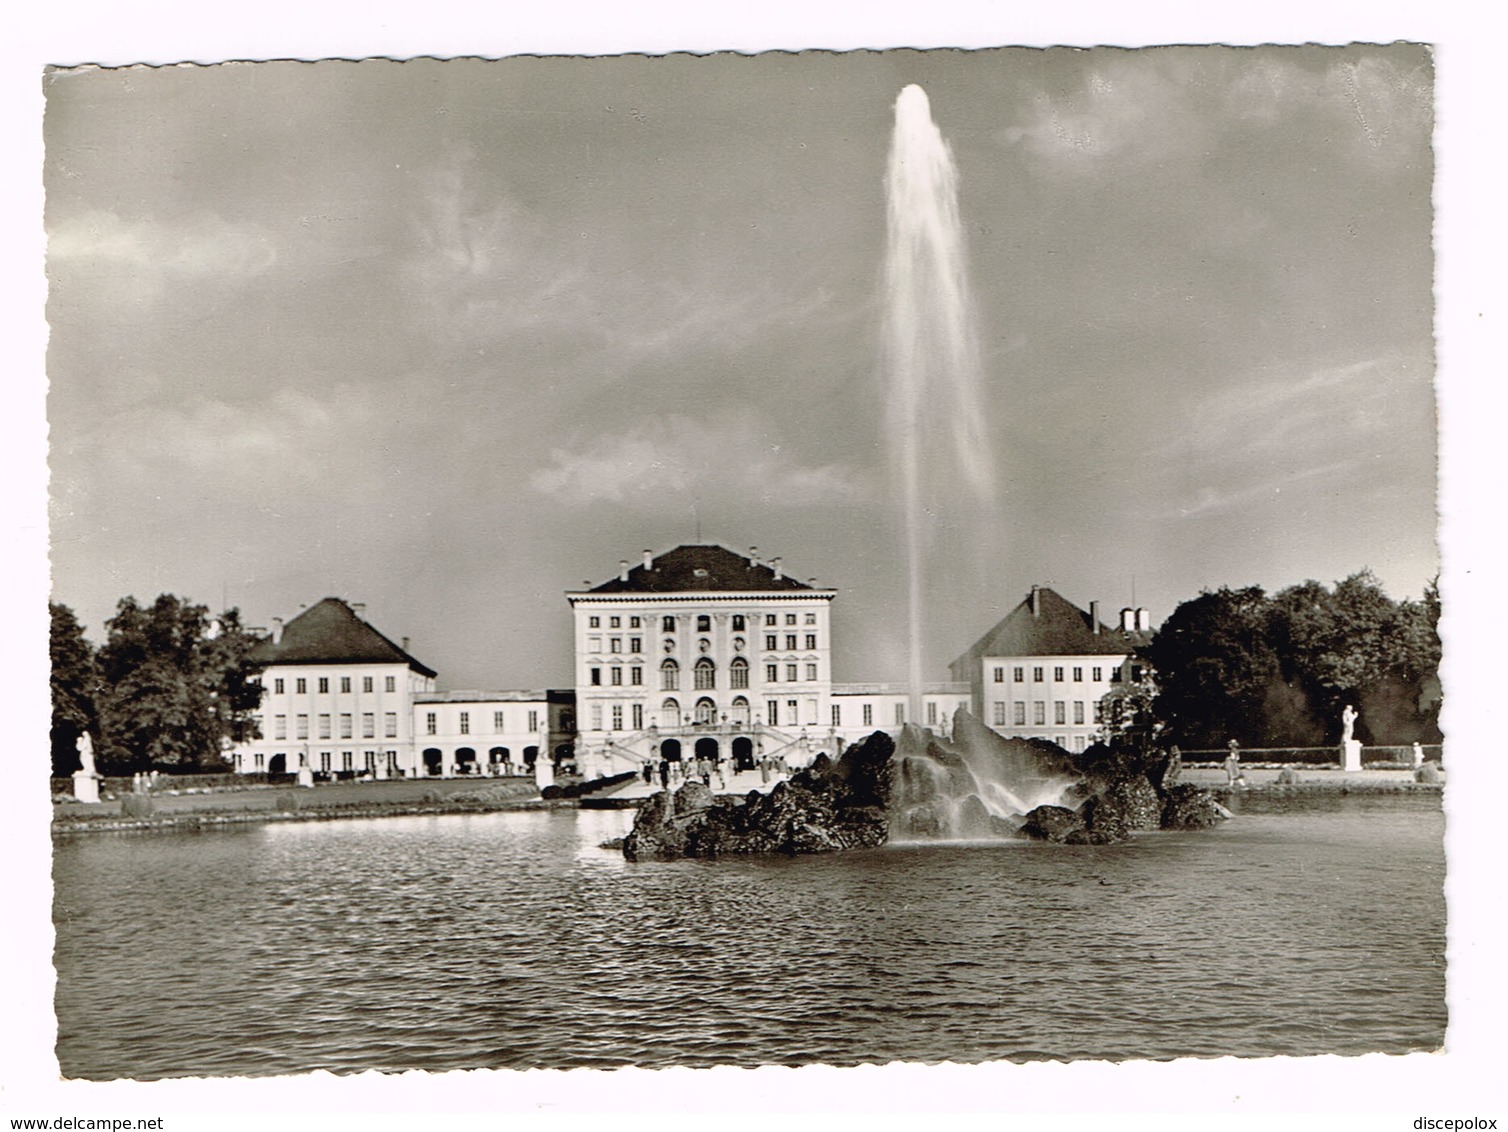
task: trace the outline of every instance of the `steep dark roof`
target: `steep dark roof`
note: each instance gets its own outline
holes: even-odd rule
[[[286,625],[278,642],[265,640],[254,649],[252,658],[266,665],[287,664],[336,664],[403,663],[423,675],[434,677],[437,673],[414,658],[356,615],[345,601],[331,597],[322,600],[290,620]]]
[[[627,580],[617,577],[587,591],[593,594],[755,591],[812,591],[814,587],[783,574],[778,579],[770,566],[753,562],[750,558],[716,544],[681,545],[652,559],[650,566],[638,565],[628,571]]]
[[[984,656],[1123,655],[1150,641],[1152,633],[1111,628],[1100,622],[1098,634],[1089,615],[1047,587],[1036,587],[1038,609],[1034,616],[1030,595],[952,664],[954,668]]]

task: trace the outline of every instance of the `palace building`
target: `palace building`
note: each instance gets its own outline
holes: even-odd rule
[[[230,752],[238,772],[292,773],[305,766],[318,777],[530,774],[538,761],[571,762],[588,779],[640,769],[648,762],[710,757],[744,770],[767,758],[796,768],[870,734],[913,722],[949,735],[955,712],[966,707],[1001,735],[1049,738],[1067,749],[1082,750],[1099,734],[1099,699],[1123,682],[1141,678],[1130,653],[1151,638],[1146,610],[1123,610],[1119,629],[1100,624],[1097,602],[1086,613],[1046,587],[1038,587],[951,666],[952,680],[923,687],[920,719],[908,719],[910,696],[904,683],[836,683],[830,612],[838,590],[792,576],[778,557],[766,560],[712,543],[695,543],[621,562],[616,577],[565,594],[573,616],[574,688],[502,691],[436,691],[437,673],[365,621],[365,606],[330,597],[275,625],[252,656],[264,665],[259,737]]]
[[[408,640],[397,645],[364,620],[365,606],[330,597],[302,611],[285,625],[275,618],[270,636],[253,651],[252,658],[266,666],[260,676],[264,689],[258,722],[260,737],[231,751],[232,765],[239,772],[295,773],[302,766],[321,777],[449,776],[463,774],[522,772],[533,765],[541,750],[552,751],[568,738],[574,723],[568,696],[544,692],[436,692],[437,672],[407,653]]]
[[[1097,601],[1085,612],[1048,588],[1034,585],[1026,598],[950,666],[954,679],[968,685],[973,713],[999,734],[1009,737],[1041,737],[1072,751],[1082,751],[1100,734],[1100,698],[1125,682],[1141,680],[1141,667],[1130,659],[1133,650],[1151,639],[1150,615],[1143,609],[1123,609],[1118,629],[1107,627],[1100,622]]]

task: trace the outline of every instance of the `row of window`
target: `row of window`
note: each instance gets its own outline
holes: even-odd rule
[[[608,654],[623,654],[625,637],[610,636],[606,640]],[[587,638],[587,653],[592,654],[603,654],[604,637],[593,635]],[[795,650],[799,647],[804,635],[789,632],[784,637],[784,649]],[[780,634],[765,634],[764,645],[766,651],[777,651],[780,647]],[[643,640],[639,637],[629,637],[627,653],[631,655],[643,653]],[[809,650],[817,649],[818,634],[808,632],[804,637],[804,649]],[[743,637],[735,637],[732,643],[734,652],[743,652],[746,643]],[[699,652],[711,652],[711,642],[704,638],[698,641]],[[674,639],[667,639],[664,643],[664,652],[671,653],[677,651]]]
[[[779,648],[779,637],[775,634],[765,634],[765,651],[773,651]],[[817,646],[817,634],[805,634],[804,645],[805,650],[815,650]],[[793,650],[797,648],[798,634],[785,634],[785,650]]]
[[[703,657],[693,665],[693,690],[714,690],[717,686],[717,667],[713,660]],[[817,662],[798,663],[784,664],[784,681],[789,683],[800,682],[815,682],[819,680],[819,666]],[[729,688],[744,689],[749,688],[749,663],[743,658],[735,658],[729,665]],[[661,663],[661,691],[677,691],[680,686],[680,665],[671,658]],[[624,672],[622,666],[612,666],[607,669],[609,686],[624,686]],[[768,684],[781,682],[781,666],[778,662],[765,665],[765,679]],[[643,672],[640,666],[632,666],[627,670],[628,686],[642,686]],[[589,668],[589,681],[592,686],[603,686],[603,669],[597,665]]]
[[[318,694],[330,694],[333,677],[318,677],[316,681]],[[350,694],[353,689],[353,678],[349,676],[338,677],[339,693]],[[293,680],[295,694],[307,694],[309,679],[300,677]],[[361,681],[361,692],[371,694],[374,690],[374,676],[362,676]],[[273,692],[278,695],[285,694],[286,679],[280,677],[273,680]],[[396,692],[396,676],[384,676],[384,691],[389,693]]]
[[[1109,682],[1122,682],[1124,666],[1112,666],[1110,670]],[[1025,666],[1012,667],[1012,681],[1018,683],[1025,682]],[[1032,670],[1032,682],[1044,682],[1046,669],[1044,666],[1034,666]],[[1053,666],[1053,681],[1058,682],[1065,682],[1066,666]],[[1101,683],[1104,679],[1104,668],[1097,666],[1090,668],[1092,681]],[[1085,668],[1080,666],[1072,666],[1072,682],[1083,682]],[[1143,667],[1139,665],[1130,666],[1132,682],[1139,682],[1143,677]],[[1003,683],[1005,670],[1004,666],[995,666],[993,670],[993,683]]]
[[[1011,726],[1023,726],[1027,725],[1027,702],[1015,700],[1011,705]],[[1052,701],[1053,724],[1064,725],[1068,724],[1069,701]],[[1047,723],[1047,701],[1033,701],[1032,706],[1032,725],[1041,726]],[[993,705],[993,725],[998,726],[1007,726],[1007,704],[1003,701],[995,701]],[[1072,723],[1082,725],[1086,722],[1085,701],[1072,701]],[[1101,703],[1095,702],[1093,706],[1093,723],[1098,724],[1103,723],[1103,712]]]
[[[471,734],[471,711],[463,710],[458,713],[458,734]],[[505,725],[505,711],[495,710],[492,714],[492,733],[504,733],[507,729]],[[426,712],[425,723],[425,733],[429,735],[438,734],[438,712]],[[539,730],[540,713],[538,709],[530,709],[527,713],[527,723],[526,732],[533,733]]]
[[[727,714],[719,716],[717,705],[711,698],[703,697],[696,701],[689,716],[683,716],[680,702],[673,698],[665,698],[660,707],[658,726],[674,728],[688,722],[705,725],[728,721],[739,727],[750,724],[751,703],[742,696],[734,698]],[[590,728],[600,732],[607,723],[613,731],[623,730],[626,722],[631,730],[641,730],[645,724],[644,704],[591,704]],[[766,704],[766,716],[771,726],[778,726],[782,717],[782,701],[768,700]],[[784,715],[794,727],[799,719],[799,700],[785,700]],[[808,725],[816,725],[817,700],[807,700]],[[834,722],[841,718],[835,705]]]
[[[337,717],[329,713],[321,713],[316,718],[317,738],[354,738],[354,713],[339,713]],[[276,713],[273,717],[273,739],[288,739],[288,715]],[[368,712],[361,715],[361,738],[376,738],[376,714]],[[309,738],[310,715],[301,713],[294,716],[295,729],[294,738],[301,739]],[[398,738],[398,721],[397,712],[384,713],[384,738]],[[338,735],[332,732],[332,726],[338,724]]]
[[[369,772],[375,772],[379,758],[384,756],[389,771],[396,771],[398,767],[398,753],[394,751],[381,752],[368,750],[361,753],[363,769]],[[340,754],[340,769],[349,772],[355,770],[355,752],[343,750]],[[332,752],[324,751],[317,754],[319,770],[329,773],[332,769]],[[266,755],[260,751],[252,754],[253,768],[258,771],[264,770],[266,766]],[[238,772],[245,768],[245,756],[238,752],[234,757],[234,766]],[[272,758],[283,760],[286,767],[287,753],[277,753]]]
[[[733,614],[732,619],[732,631],[746,631],[748,620],[758,620],[757,614],[751,618],[741,614]],[[673,615],[661,616],[661,632],[674,634],[677,630],[677,617]],[[703,614],[696,617],[696,631],[702,633],[711,632],[712,616]],[[588,618],[588,629],[598,629],[602,627],[602,616],[591,614]],[[780,624],[779,615],[770,613],[764,615],[764,626],[771,627]],[[623,618],[615,615],[608,617],[608,629],[623,628]],[[642,627],[642,619],[638,616],[627,617],[628,629],[638,629]],[[798,624],[797,613],[785,613],[783,622],[790,627]],[[804,615],[804,624],[817,625],[816,613],[809,612]]]

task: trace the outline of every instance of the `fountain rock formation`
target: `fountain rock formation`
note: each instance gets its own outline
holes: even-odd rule
[[[715,796],[706,786],[692,782],[673,793],[664,790],[644,802],[622,847],[628,860],[769,853],[800,854],[878,846],[887,842],[976,841],[1021,837],[1071,844],[1110,844],[1141,830],[1205,828],[1229,816],[1207,790],[1175,782],[1169,755],[1095,747],[1077,757],[1044,740],[1004,739],[963,711],[955,717],[953,738],[945,741],[917,727],[904,728],[898,742],[878,731],[831,761],[824,756],[767,794],[752,791],[747,797]]]

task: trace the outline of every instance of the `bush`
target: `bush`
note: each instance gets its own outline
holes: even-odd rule
[[[1290,767],[1284,767],[1277,776],[1276,782],[1281,785],[1293,785],[1297,784],[1301,781],[1300,777],[1294,769]]]
[[[294,812],[298,810],[301,804],[299,796],[295,793],[289,792],[283,792],[278,794],[275,800],[275,806],[278,811],[285,812]]]
[[[444,795],[437,789],[432,787],[424,790],[421,796],[421,801],[428,803],[437,803],[443,801]]]
[[[542,799],[550,800],[560,799],[567,796],[565,788],[555,784],[551,784],[543,788],[541,792]]]
[[[1419,783],[1428,784],[1443,784],[1443,777],[1439,765],[1433,762],[1426,762],[1415,771],[1414,780]]]

